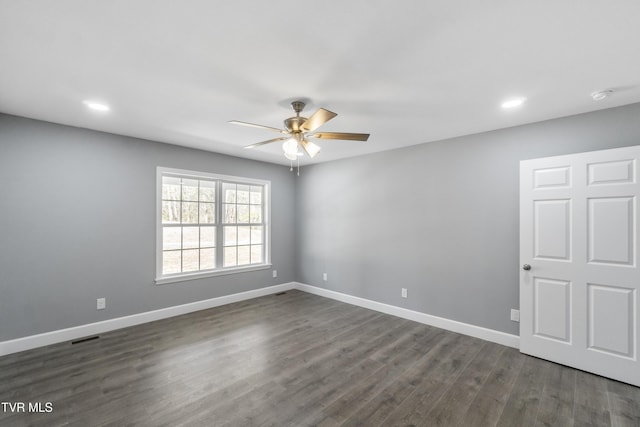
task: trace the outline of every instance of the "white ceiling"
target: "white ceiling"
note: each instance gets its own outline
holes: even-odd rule
[[[197,148],[287,165],[279,143],[246,151],[243,146],[278,136],[267,131],[230,125],[232,118],[282,128],[282,120],[292,115],[290,100],[308,98],[307,116],[321,106],[339,114],[319,130],[372,133],[368,142],[320,141],[323,151],[312,161],[305,156],[304,165],[628,104],[640,101],[640,3],[636,0],[498,1],[406,0],[393,2],[386,0],[315,1],[289,0],[215,2],[210,0],[0,0],[0,112]],[[501,102],[516,95],[529,98],[523,107],[507,111],[500,109]],[[83,100],[100,100],[112,106],[108,114],[86,110]],[[611,97],[595,103],[588,94],[609,87],[617,90]]]

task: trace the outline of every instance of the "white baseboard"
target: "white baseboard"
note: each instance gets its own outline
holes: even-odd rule
[[[98,322],[6,341],[0,342],[0,356],[6,355],[35,348],[68,341],[154,321],[250,299],[285,291],[295,289],[410,320],[482,339],[515,348],[519,348],[519,340],[518,336],[402,308],[346,294],[296,282],[291,282],[282,284],[190,303]]]
[[[296,288],[296,282],[282,284],[253,290],[185,304],[103,321],[25,337],[7,341],[0,342],[0,356],[58,343],[107,332],[114,330],[176,316],[228,304],[272,294]]]
[[[305,292],[329,298],[354,305],[388,314],[447,330],[466,335],[518,349],[519,347],[519,336],[469,324],[423,313],[354,296],[313,286],[300,283],[295,283],[295,288]]]

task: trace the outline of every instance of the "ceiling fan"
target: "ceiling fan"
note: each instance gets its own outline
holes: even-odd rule
[[[312,158],[317,155],[321,148],[317,145],[307,139],[308,138],[361,141],[367,141],[370,134],[356,133],[330,132],[322,132],[314,133],[314,131],[325,123],[337,116],[337,114],[323,108],[319,109],[308,118],[300,116],[300,112],[304,109],[305,103],[301,101],[294,101],[291,103],[296,116],[288,118],[283,122],[286,129],[282,129],[234,120],[228,122],[229,123],[274,131],[286,135],[280,137],[267,140],[249,145],[243,148],[250,149],[267,144],[280,141],[284,141],[283,146],[284,154],[286,158],[292,161],[298,159],[298,148],[300,147]]]

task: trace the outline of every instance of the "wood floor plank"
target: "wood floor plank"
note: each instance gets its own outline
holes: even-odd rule
[[[455,381],[458,375],[475,356],[482,347],[482,341],[460,335],[453,334],[449,337],[444,337],[439,346],[427,354],[422,361],[405,373],[410,379],[415,388],[409,396],[383,421],[381,425],[391,426],[402,425],[423,425],[427,423],[427,414],[441,397]]]
[[[438,347],[438,343],[449,333],[440,329],[422,326],[424,339],[418,345],[412,338],[404,339],[396,347],[396,358],[389,355],[382,358],[389,369],[389,373],[394,377],[389,384],[381,383],[379,387],[380,391],[376,393],[361,407],[357,410],[344,422],[344,426],[371,426],[380,425],[415,389],[415,381],[411,374],[416,371],[415,365],[423,362],[423,358],[430,352]],[[381,359],[376,356],[376,361]]]
[[[312,365],[308,365],[303,373],[294,381],[288,381],[283,384],[291,393],[281,397],[296,404],[296,412],[308,414],[300,422],[310,424],[314,424],[320,421],[324,416],[322,409],[338,398],[341,393],[347,392],[383,366],[383,364],[367,357],[375,348],[395,339],[399,329],[405,325],[406,321],[397,318],[390,322],[386,316],[374,319],[367,324],[365,329],[359,330],[357,334],[351,333],[341,335],[342,345],[327,345],[321,358],[312,358]],[[294,422],[292,418],[282,418],[278,422],[285,424]],[[366,346],[362,341],[363,332],[369,330],[364,335],[368,337]],[[362,369],[353,371],[349,366],[355,366]],[[313,376],[308,375],[313,372]]]
[[[576,371],[576,384],[573,414],[573,425],[577,427],[606,426],[611,426],[611,418],[607,386],[607,379],[581,371]]]
[[[430,425],[437,426],[456,426],[461,424],[466,412],[480,389],[495,366],[499,358],[506,348],[489,343],[484,343],[477,355],[460,374],[456,380],[441,397],[426,416]]]
[[[0,410],[0,426],[181,426],[334,426],[453,425],[466,426],[525,425],[591,425],[640,426],[640,389],[521,354],[513,349],[298,291],[291,291],[279,296],[272,295],[101,334],[99,339],[75,345],[64,343],[0,357],[0,402],[53,402],[53,413],[14,413]]]
[[[611,424],[615,427],[636,427],[640,426],[640,399],[620,395],[613,393],[609,393],[609,401],[611,413]]]
[[[382,369],[374,376],[368,378],[352,390],[344,393],[323,411],[325,416],[339,423],[354,424],[376,424],[374,420],[377,412],[380,421],[386,417],[393,407],[398,405],[415,388],[407,382],[398,383],[398,378],[420,360],[426,351],[410,348],[400,352],[396,352],[392,357],[386,357]],[[389,390],[395,384],[401,385]],[[431,332],[427,328],[423,328],[427,333]]]
[[[606,380],[609,405],[612,421],[612,425],[616,427],[636,427],[640,426],[640,388],[612,380]]]
[[[496,425],[499,426],[510,427],[516,425],[534,425],[542,396],[544,384],[547,372],[550,367],[549,363],[540,359],[528,356],[523,356],[525,359],[521,369],[500,417]]]
[[[503,353],[499,359],[496,367],[492,370],[487,379],[470,405],[463,420],[462,425],[473,427],[495,426],[499,419],[510,396],[521,368],[526,357],[522,355],[515,349],[507,348]]]
[[[371,346],[374,351],[367,352],[370,358],[383,364],[384,368],[378,371],[373,375],[351,388],[343,391],[342,395],[323,410],[322,415],[325,419],[318,422],[319,425],[344,424],[352,417],[361,418],[364,414],[356,415],[365,405],[372,403],[382,391],[397,381],[398,376],[418,362],[421,356],[428,351],[428,339],[422,340],[422,347],[418,351],[415,340],[405,340],[405,336],[429,336],[433,337],[430,342],[434,343],[438,330],[411,322],[404,322],[388,334],[393,340],[387,340],[387,344]],[[399,389],[394,392],[395,397],[403,401],[402,394],[408,395],[412,387],[404,385],[403,389]],[[359,423],[373,423],[372,418],[365,421],[359,419]],[[388,354],[385,350],[393,348],[395,351]],[[373,403],[377,410],[380,403]],[[385,418],[389,411],[388,408],[385,412]],[[366,415],[372,415],[365,410]],[[387,354],[381,358],[383,352]]]
[[[539,427],[548,427],[568,425],[572,425],[572,415],[574,403],[576,380],[576,370],[561,365],[551,364],[549,366],[535,425]]]

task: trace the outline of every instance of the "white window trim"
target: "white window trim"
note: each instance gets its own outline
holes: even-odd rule
[[[155,284],[162,284],[193,280],[198,279],[267,269],[271,268],[271,196],[270,192],[271,181],[258,179],[178,169],[157,166],[156,183],[156,272]],[[185,273],[166,276],[162,276],[162,251],[163,239],[162,216],[162,174],[173,174],[196,178],[206,178],[218,180],[235,182],[243,184],[254,184],[264,186],[264,216],[265,230],[264,263],[244,266],[225,267],[219,267],[215,270],[201,272]],[[222,231],[221,215],[216,214],[216,233]],[[218,192],[216,192],[216,211],[220,213],[221,203],[218,199]],[[222,263],[222,259],[216,256],[217,262]]]

